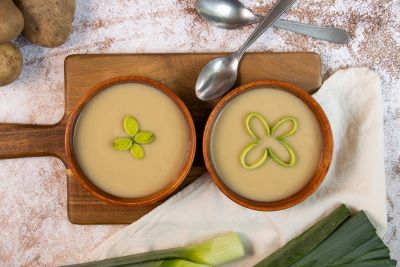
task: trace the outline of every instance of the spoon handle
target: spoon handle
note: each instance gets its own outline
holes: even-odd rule
[[[246,41],[239,49],[236,53],[240,57],[244,54],[245,50],[259,38],[265,30],[267,30],[285,11],[297,0],[279,0],[277,3],[265,17],[249,37]]]
[[[316,26],[308,24],[294,22],[286,21],[278,19],[274,22],[273,26],[278,27],[283,29],[301,34],[315,38],[339,44],[343,44],[349,42],[351,39],[350,35],[344,30],[339,28],[331,27]]]

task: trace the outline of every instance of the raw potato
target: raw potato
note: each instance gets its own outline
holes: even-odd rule
[[[8,42],[16,38],[20,34],[24,27],[24,19],[21,12],[19,10],[15,5],[12,0],[0,0],[0,43]]]
[[[2,43],[0,46],[0,86],[6,85],[16,80],[20,73],[22,68],[22,56],[19,49],[11,43]]]
[[[25,23],[23,33],[32,43],[46,47],[55,47],[61,45],[66,41],[71,31],[75,10],[75,0],[13,0],[23,14]]]

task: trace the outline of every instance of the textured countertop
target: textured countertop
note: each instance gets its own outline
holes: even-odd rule
[[[78,0],[73,32],[65,44],[58,48],[48,49],[32,45],[25,38],[19,38],[15,43],[21,48],[24,58],[24,68],[19,80],[10,85],[0,88],[0,121],[36,124],[51,124],[60,120],[64,111],[63,63],[65,56],[75,53],[160,52],[193,52],[232,51],[238,48],[254,27],[250,26],[240,30],[228,31],[209,26],[196,15],[193,0],[123,1],[90,1]],[[279,30],[270,29],[251,47],[251,51],[314,51],[322,56],[324,79],[340,68],[365,66],[375,70],[381,78],[385,113],[385,156],[387,180],[388,228],[385,239],[395,259],[400,260],[400,68],[400,0],[302,0],[297,3],[286,16],[287,19],[321,25],[342,27],[351,33],[353,40],[349,45],[335,45]],[[87,253],[123,226],[80,226],[70,224],[67,218],[66,203],[67,199],[65,167],[60,160],[53,158],[27,158],[0,161],[0,266],[51,266],[77,262]],[[245,4],[262,14],[271,6],[272,0],[245,0]]]

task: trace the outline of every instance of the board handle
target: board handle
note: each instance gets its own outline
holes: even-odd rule
[[[14,124],[0,124],[0,159],[20,158],[25,157],[50,156],[55,156],[61,159],[66,164],[66,159],[64,149],[64,141],[66,122],[67,121],[63,120],[54,125],[36,125]]]

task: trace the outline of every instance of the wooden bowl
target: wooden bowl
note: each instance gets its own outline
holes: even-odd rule
[[[245,207],[256,210],[265,211],[273,211],[285,209],[295,205],[303,201],[316,191],[322,182],[328,171],[333,155],[333,138],[331,128],[328,120],[320,105],[304,90],[294,85],[283,82],[271,80],[266,80],[248,83],[233,90],[221,99],[215,107],[209,117],[205,128],[203,140],[203,155],[206,167],[210,175],[214,182],[223,193],[232,200]],[[213,165],[210,146],[212,132],[217,119],[220,113],[229,102],[237,96],[247,91],[262,87],[277,88],[288,92],[294,95],[304,102],[308,106],[315,116],[320,126],[323,138],[321,159],[311,180],[301,190],[287,198],[278,201],[268,202],[255,201],[244,197],[238,194],[232,190],[222,181]]]
[[[65,142],[65,148],[67,161],[74,176],[85,189],[94,196],[101,200],[105,201],[112,204],[123,206],[142,206],[152,204],[165,198],[175,191],[184,180],[190,169],[194,159],[196,147],[196,135],[193,120],[186,106],[180,98],[170,89],[161,83],[148,78],[131,76],[123,76],[110,79],[102,82],[96,85],[85,95],[78,101],[70,116],[66,127]],[[132,198],[123,198],[112,195],[102,190],[92,183],[81,169],[75,155],[73,148],[74,136],[74,132],[76,124],[81,112],[86,104],[99,92],[111,86],[122,83],[140,83],[148,85],[162,92],[175,102],[182,112],[187,123],[189,131],[189,139],[186,158],[183,166],[178,175],[165,187],[161,190],[146,197]]]

